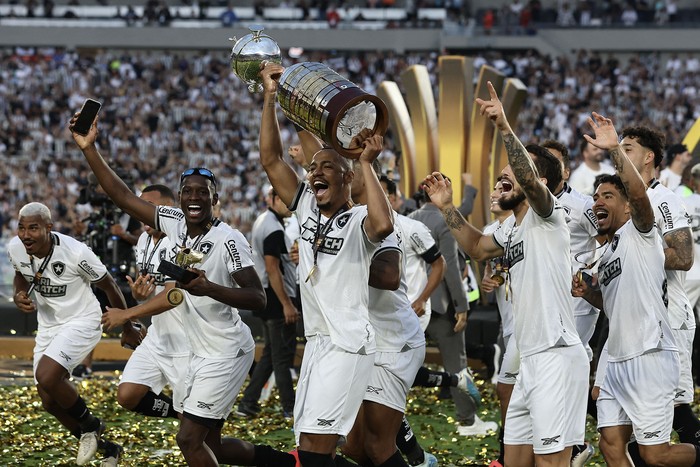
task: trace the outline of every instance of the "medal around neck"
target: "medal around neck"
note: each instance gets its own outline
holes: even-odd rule
[[[184,293],[181,289],[177,288],[173,288],[168,291],[166,296],[168,303],[173,306],[177,306],[181,304],[184,300]]]

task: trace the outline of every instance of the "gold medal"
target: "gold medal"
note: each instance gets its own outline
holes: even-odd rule
[[[505,279],[498,271],[491,276],[491,280],[492,280],[497,283],[498,283],[499,286],[501,286],[505,283]]]
[[[309,273],[305,281],[306,282],[308,282],[311,278],[316,272],[317,270],[317,266],[314,264]]]
[[[169,304],[173,306],[177,306],[184,301],[184,294],[182,290],[178,288],[171,288],[167,293],[166,297]]]

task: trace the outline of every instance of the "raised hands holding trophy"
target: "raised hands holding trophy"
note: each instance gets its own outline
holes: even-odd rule
[[[279,47],[269,36],[261,35],[262,28],[251,29],[253,35],[262,39],[255,45],[245,37],[236,42],[231,55],[233,71],[242,79],[250,84],[249,90],[262,91],[262,82],[259,72],[266,66],[279,66],[280,73],[277,94],[277,99],[285,115],[289,120],[313,134],[329,145],[342,156],[353,159],[358,159],[363,149],[352,140],[363,130],[368,128],[372,134],[384,135],[388,126],[388,111],[383,101],[378,97],[366,92],[325,65],[317,62],[303,62],[295,64],[286,69],[280,65]],[[257,62],[258,67],[253,80],[253,68]],[[272,58],[265,59],[266,54]],[[276,47],[277,55],[273,53]]]

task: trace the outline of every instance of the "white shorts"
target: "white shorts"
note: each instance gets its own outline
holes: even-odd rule
[[[33,361],[33,371],[35,375],[41,356],[47,356],[65,368],[69,373],[86,358],[99,342],[102,332],[100,323],[93,320],[82,320],[74,319],[62,325],[53,327],[47,330],[41,330],[36,334]]]
[[[160,354],[154,351],[144,342],[133,352],[124,369],[120,382],[137,384],[149,387],[156,394],[160,394],[167,383],[172,389],[173,408],[178,411],[182,411],[182,404],[184,396],[184,385],[190,358],[189,356],[171,356]]]
[[[697,307],[700,301],[700,280],[686,279],[684,286],[687,295],[692,308],[697,310]]]
[[[588,314],[580,315],[575,315],[574,318],[576,329],[588,356],[589,361],[592,361],[593,353],[589,343],[594,333],[599,315],[599,311],[597,310]]]
[[[520,369],[520,354],[517,348],[514,335],[504,337],[505,350],[498,377],[498,383],[504,384],[515,385]]]
[[[695,329],[685,330],[679,330],[673,329],[673,333],[678,351],[680,371],[679,384],[674,399],[674,404],[689,404],[693,402],[694,396],[694,383],[692,373],[692,358],[693,344]]]
[[[678,385],[679,365],[678,354],[674,351],[657,351],[620,362],[608,362],[604,381],[597,400],[598,422],[598,429],[615,426],[632,425],[635,438],[639,444],[648,445],[664,444],[670,441],[674,411],[673,398]]]
[[[583,443],[585,434],[585,423],[587,404],[589,365],[585,351],[582,344],[568,347],[555,347],[533,355],[521,358],[521,370],[512,394],[506,417],[504,440],[505,445],[532,445],[535,454],[549,454],[559,452],[570,446]]]
[[[214,359],[191,355],[184,385],[185,393],[181,412],[207,419],[222,420],[228,416],[251,367],[254,360],[254,351],[252,350],[240,356],[223,359]]]
[[[365,395],[364,400],[375,402],[403,413],[405,409],[407,395],[412,385],[418,370],[423,364],[425,357],[425,345],[402,352],[379,352],[375,354],[374,364]]]
[[[599,355],[596,370],[594,385],[598,387],[602,387],[604,382],[608,361],[609,356],[608,349],[608,344],[607,339]]]
[[[375,354],[363,355],[346,352],[332,343],[330,337],[325,335],[317,335],[307,339],[297,386],[294,413],[294,429],[297,446],[302,433],[339,435],[344,438],[352,428],[367,388],[375,358]]]

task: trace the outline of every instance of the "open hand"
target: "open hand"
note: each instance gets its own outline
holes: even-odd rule
[[[433,172],[432,174],[427,176],[423,182],[423,186],[431,201],[434,204],[441,210],[450,206],[453,204],[453,192],[450,180],[446,178],[439,172]]]
[[[617,147],[619,144],[618,136],[611,119],[603,117],[603,116],[593,111],[592,116],[587,118],[588,123],[594,132],[594,137],[584,134],[584,138],[592,145],[602,149],[607,150]]]

